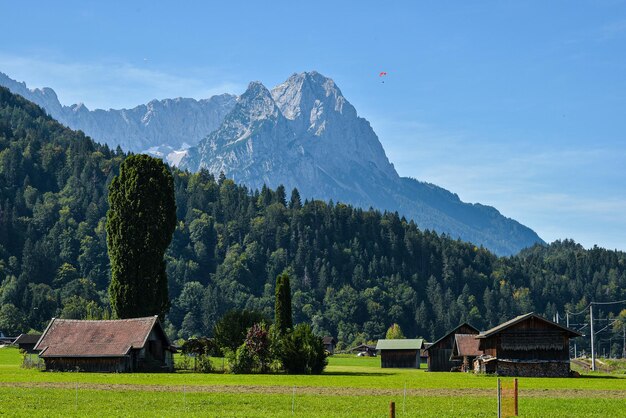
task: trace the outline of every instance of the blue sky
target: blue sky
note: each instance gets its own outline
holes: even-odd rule
[[[271,87],[296,72],[314,69],[334,79],[362,117],[368,118],[400,174],[441,185],[467,201],[488,204],[537,231],[547,241],[570,237],[586,246],[626,249],[626,1],[549,1],[368,2],[229,2],[110,1],[18,2],[0,0],[0,70],[32,87],[49,86],[56,90],[62,103],[84,102],[89,108],[132,107],[155,98],[180,97],[202,98],[221,92],[242,93],[249,81],[258,80]],[[377,79],[380,70],[389,73],[384,84]]]

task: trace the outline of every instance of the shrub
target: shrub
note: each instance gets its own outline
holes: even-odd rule
[[[292,331],[283,336],[280,355],[285,371],[290,374],[321,374],[327,364],[327,361],[322,338],[313,334],[311,327],[307,324],[298,324]]]

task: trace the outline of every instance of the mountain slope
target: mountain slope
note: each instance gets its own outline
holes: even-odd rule
[[[44,108],[51,116],[63,124],[73,129],[80,130],[113,148],[120,146],[126,151],[145,152],[165,158],[172,152],[194,145],[208,134],[219,127],[225,116],[234,107],[236,96],[224,94],[201,100],[182,98],[160,100],[153,100],[146,104],[130,109],[89,110],[83,103],[70,106],[62,106],[55,92],[51,88],[30,89],[23,83],[16,82],[0,71],[0,85],[9,88],[12,92],[20,95]],[[173,153],[172,158],[178,157]]]
[[[420,228],[438,231],[484,246],[502,255],[508,255],[542,241],[534,231],[511,219],[505,217],[492,207],[461,202],[458,196],[434,185],[400,177],[388,159],[378,138],[368,122],[358,116],[354,107],[347,101],[333,81],[316,72],[295,74],[271,91],[271,101],[267,89],[254,82],[241,97],[248,99],[257,95],[274,117],[270,118],[250,112],[239,102],[227,117],[223,125],[204,139],[181,159],[180,166],[194,171],[205,169],[216,175],[221,172],[252,188],[261,188],[265,183],[272,188],[282,184],[289,190],[296,187],[303,197],[336,200],[366,208],[371,207],[397,212],[416,221]],[[236,152],[231,144],[239,144]],[[277,107],[282,115],[276,113]]]

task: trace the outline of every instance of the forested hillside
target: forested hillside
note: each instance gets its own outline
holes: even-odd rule
[[[626,299],[626,253],[597,248],[586,250],[571,241],[533,247],[511,258],[499,258],[482,248],[427,231],[393,213],[367,211],[332,202],[301,201],[297,192],[282,189],[251,191],[223,177],[217,179],[203,170],[196,174],[174,170],[178,225],[167,255],[170,296],[173,304],[165,324],[172,337],[210,334],[215,321],[230,308],[258,309],[272,317],[276,276],[286,270],[291,276],[295,322],[310,322],[316,333],[336,335],[343,342],[382,337],[391,323],[399,323],[406,335],[432,339],[466,319],[482,329],[521,313],[535,311],[550,317],[557,311],[583,309],[589,301]],[[0,87],[0,330],[11,333],[43,328],[53,315],[69,318],[106,317],[109,311],[107,289],[110,278],[104,225],[107,208],[107,187],[126,155],[97,144],[79,132],[68,130],[47,116],[40,108]],[[615,314],[624,306],[609,306]]]

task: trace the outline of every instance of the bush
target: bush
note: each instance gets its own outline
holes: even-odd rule
[[[290,374],[321,374],[326,366],[327,361],[322,338],[313,334],[311,327],[307,324],[299,324],[294,327],[293,331],[283,336],[280,355],[285,371]]]
[[[252,373],[254,366],[255,361],[253,356],[249,349],[244,342],[232,355],[229,360],[231,372],[237,374],[243,374]]]
[[[265,373],[269,370],[272,363],[273,357],[271,349],[270,334],[264,323],[255,324],[248,329],[244,343],[241,345],[231,357],[231,371],[234,373],[253,373],[251,372]]]

